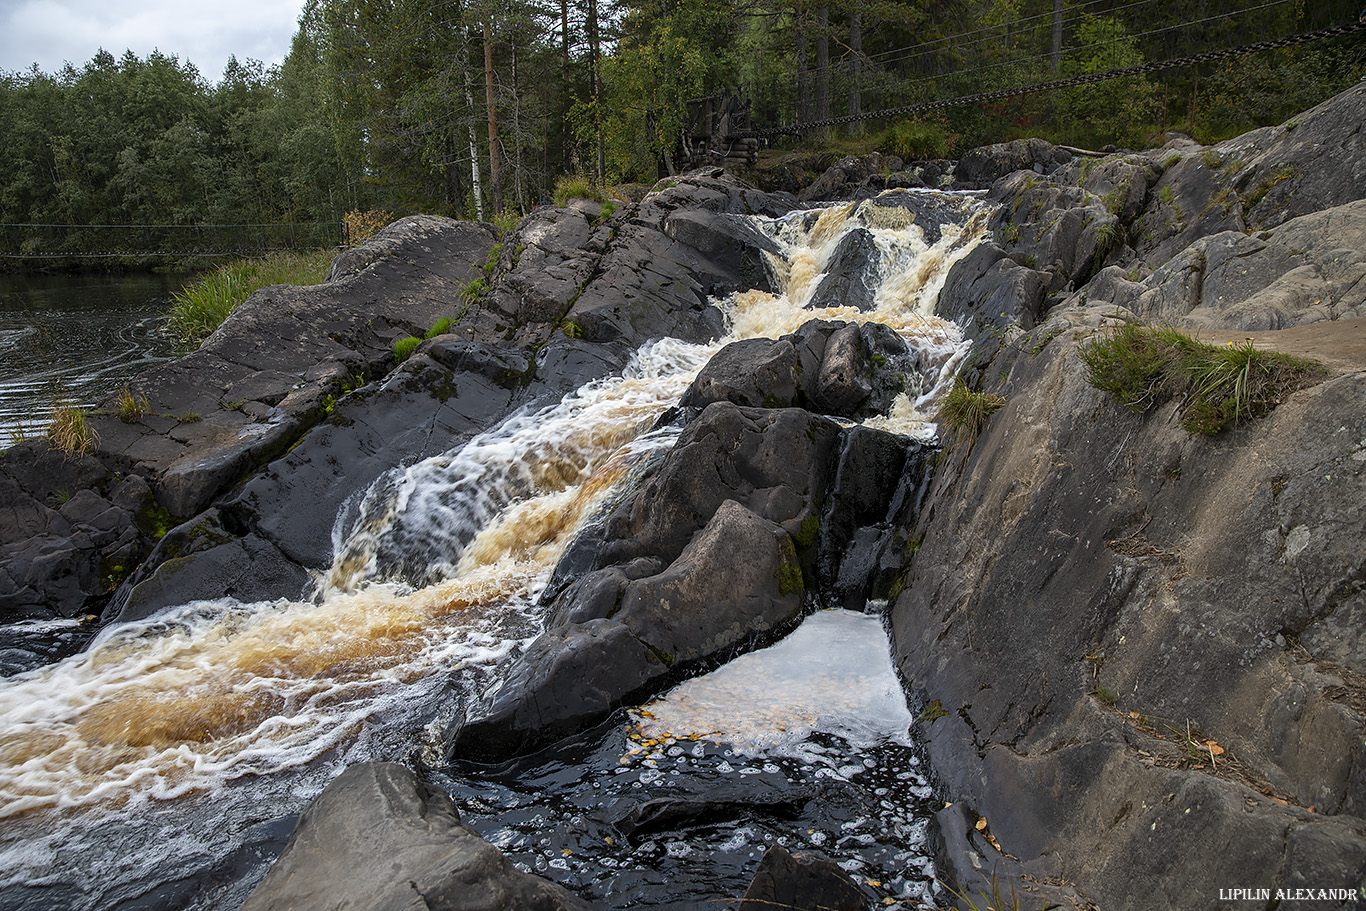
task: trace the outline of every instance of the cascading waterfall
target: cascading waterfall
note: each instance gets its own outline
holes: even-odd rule
[[[334,564],[319,577],[313,600],[242,604],[228,600],[192,603],[148,620],[105,629],[80,656],[0,682],[0,887],[40,908],[39,889],[50,884],[86,907],[112,907],[154,890],[168,863],[204,870],[252,842],[254,831],[299,810],[343,765],[372,758],[401,758],[421,746],[419,732],[479,686],[542,629],[537,597],[571,538],[650,453],[671,444],[677,429],[649,430],[711,356],[730,340],[781,335],[814,318],[884,322],[917,350],[922,373],[878,426],[923,437],[934,434],[925,417],[965,349],[956,327],[931,315],[948,268],[971,249],[986,228],[982,204],[970,196],[933,195],[954,217],[927,232],[905,208],[872,201],[755,222],[785,250],[770,262],[783,293],[745,292],[720,303],[731,331],[710,346],[665,339],[643,347],[622,376],[599,380],[547,407],[520,412],[456,450],[381,477],[334,530]],[[842,241],[854,230],[870,238],[878,253],[872,309],[809,305]],[[199,892],[187,905],[209,907],[225,895]]]

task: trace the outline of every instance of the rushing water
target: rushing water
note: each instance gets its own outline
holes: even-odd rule
[[[0,449],[10,444],[17,435],[44,432],[56,403],[92,406],[111,395],[150,365],[172,359],[175,344],[160,328],[171,294],[181,283],[173,277],[152,274],[18,276],[0,275]]]
[[[882,426],[923,437],[934,431],[923,419],[965,350],[956,327],[930,315],[947,267],[975,244],[985,221],[971,197],[938,197],[957,213],[930,244],[919,227],[864,203],[760,223],[786,250],[773,264],[784,294],[745,293],[721,303],[732,331],[709,346],[665,340],[641,348],[623,375],[600,380],[543,409],[514,416],[455,451],[390,473],[337,520],[332,567],[320,574],[315,599],[266,603],[199,602],[102,632],[84,653],[0,684],[0,902],[22,908],[235,907],[259,878],[304,803],[350,762],[437,755],[434,738],[472,693],[486,688],[543,626],[537,597],[574,534],[677,430],[648,431],[712,354],[731,339],[787,333],[814,316],[885,322],[919,351],[922,373]],[[585,735],[550,758],[536,757],[495,770],[453,768],[446,781],[470,821],[521,863],[617,908],[660,902],[686,880],[699,896],[735,895],[767,843],[820,846],[892,903],[924,893],[926,876],[922,803],[930,795],[905,736],[909,723],[877,617],[814,618],[769,656],[745,658],[635,714],[632,722]],[[841,235],[863,229],[875,239],[886,271],[872,311],[804,309]],[[614,808],[655,790],[695,802],[731,789],[743,811],[712,808],[705,823],[658,831],[635,825],[626,845],[603,840]]]

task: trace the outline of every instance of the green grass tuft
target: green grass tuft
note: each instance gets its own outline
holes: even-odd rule
[[[193,281],[172,295],[172,305],[166,320],[166,329],[184,345],[196,346],[211,334],[242,303],[258,289],[276,284],[311,285],[325,281],[335,251],[324,250],[301,253],[278,253],[259,258],[238,260],[225,264]]]
[[[449,317],[443,317],[436,322],[424,335],[424,339],[430,339],[436,336],[444,334],[449,331],[452,321]]]
[[[1294,391],[1316,383],[1327,372],[1320,364],[1278,353],[1256,350],[1253,341],[1217,346],[1204,343],[1173,327],[1151,327],[1128,323],[1105,336],[1085,344],[1078,350],[1092,385],[1114,395],[1127,409],[1144,412],[1178,395],[1183,399],[1179,411],[1182,425],[1191,433],[1215,434],[1244,419],[1262,416]]]
[[[410,336],[398,339],[393,344],[393,351],[396,364],[401,364],[410,356],[422,340],[414,336]]]
[[[941,405],[935,417],[935,421],[953,432],[956,439],[970,448],[984,427],[988,418],[1005,404],[1005,398],[987,393],[973,392],[959,376]]]

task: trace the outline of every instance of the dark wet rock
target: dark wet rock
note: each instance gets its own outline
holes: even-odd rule
[[[773,291],[763,253],[780,253],[777,243],[760,232],[742,215],[694,209],[672,211],[663,221],[662,230],[666,236],[693,248],[739,279],[740,287]]]
[[[706,364],[679,403],[684,408],[700,408],[719,400],[754,407],[803,407],[818,413],[846,417],[885,413],[894,397],[905,390],[914,373],[915,361],[903,339],[879,324],[863,326],[836,321],[811,320],[794,332],[777,340],[746,339],[726,346]]]
[[[1028,170],[1040,175],[1047,175],[1072,158],[1072,154],[1041,139],[1031,138],[975,148],[964,153],[957,163],[955,171],[955,185],[962,188],[984,189],[1000,178],[1017,171]]]
[[[789,628],[802,612],[804,584],[792,540],[780,526],[732,500],[726,500],[665,571],[629,582],[616,573],[602,581],[620,587],[610,598],[609,616],[551,629],[533,642],[496,693],[458,730],[452,748],[456,755],[487,759],[525,752],[588,726],[623,704],[650,696],[681,671]]]
[[[1001,226],[998,232],[1007,243],[1011,256],[1022,265],[1048,274],[1050,291],[1075,286],[1087,281],[1104,266],[1106,259],[1123,245],[1124,229],[1119,219],[1109,211],[1106,200],[1082,188],[1042,180],[1031,172],[1016,172],[995,183],[987,197],[1002,204],[997,223]]]
[[[212,508],[167,533],[138,570],[107,607],[102,622],[124,622],[149,618],[165,609],[192,601],[230,598],[245,603],[301,596],[310,582],[307,572],[268,542],[254,534],[238,535],[225,524],[223,513]]]
[[[1166,169],[1154,187],[1142,216],[1133,223],[1131,234],[1137,255],[1150,267],[1157,268],[1199,238],[1225,231],[1244,232],[1246,228],[1241,203],[1229,171],[1217,155],[1201,153],[1186,155]]]
[[[965,337],[974,342],[968,369],[975,377],[982,368],[1007,342],[1007,335],[1017,327],[1026,329],[1035,325],[1041,317],[1051,275],[1017,263],[994,243],[983,241],[949,270],[938,306],[938,314],[959,324]]]
[[[353,766],[332,782],[304,813],[279,860],[243,905],[243,911],[310,911],[429,909],[433,911],[500,911],[514,907],[531,911],[587,911],[591,906],[554,883],[520,871],[492,845],[461,824],[459,814],[450,797],[395,763],[371,763]]]
[[[839,242],[826,263],[826,273],[813,291],[808,306],[815,308],[850,306],[867,312],[875,307],[874,299],[882,269],[881,255],[871,232],[865,229],[854,229],[847,233]]]
[[[919,457],[921,447],[904,437],[856,425],[844,430],[819,531],[820,543],[817,570],[821,593],[832,602],[854,609],[861,608],[880,581],[885,586],[880,565],[903,481],[917,472],[907,472],[907,459]]]
[[[1366,198],[1366,136],[1357,127],[1366,120],[1366,86],[1359,84],[1277,127],[1267,128],[1213,147],[1229,169],[1235,171],[1235,188],[1246,203],[1245,219],[1252,229],[1273,228],[1295,218]]]
[[[654,473],[605,520],[606,539],[599,557],[599,566],[623,563],[642,556],[672,561],[726,500],[733,500],[797,536],[803,523],[818,515],[825,493],[825,470],[840,430],[834,422],[798,409],[751,409],[718,402],[709,406],[689,425]]]
[[[839,433],[838,424],[798,409],[751,409],[724,402],[710,405],[685,429],[673,448],[593,532],[575,542],[561,562],[574,570],[555,573],[545,594],[554,623],[520,658],[504,684],[475,708],[450,745],[456,755],[488,758],[527,751],[587,726],[627,701],[648,697],[689,669],[767,640],[796,622],[805,603],[808,568],[813,565],[828,468]]]
[[[848,156],[827,169],[822,175],[798,193],[798,199],[804,202],[852,199],[869,179],[883,174],[902,170],[905,162],[895,156],[872,153],[864,156]]]
[[[739,405],[754,407],[790,407],[798,402],[799,382],[802,375],[802,362],[798,351],[790,340],[748,339],[729,344],[707,362],[681,400],[680,406],[700,408],[715,402],[726,401]]]
[[[796,911],[862,911],[869,907],[871,899],[837,864],[827,858],[808,853],[793,854],[776,844],[766,852],[748,890],[740,903],[740,911],[766,911],[773,908],[792,909]]]
[[[512,258],[505,273],[489,294],[488,304],[518,323],[551,323],[561,320],[592,277],[605,250],[610,229],[578,209],[545,207],[528,216],[504,243],[505,252]]]

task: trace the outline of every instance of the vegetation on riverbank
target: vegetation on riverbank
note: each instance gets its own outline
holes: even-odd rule
[[[1092,385],[1114,395],[1126,408],[1143,413],[1178,396],[1181,425],[1191,433],[1215,434],[1244,419],[1263,416],[1294,391],[1320,381],[1327,371],[1317,363],[1276,352],[1257,350],[1252,339],[1220,346],[1207,344],[1172,326],[1151,327],[1128,322],[1111,333],[1086,343],[1078,350]]]
[[[301,253],[275,253],[259,258],[232,261],[197,279],[172,295],[172,307],[166,322],[168,331],[186,346],[196,346],[211,334],[230,314],[256,290],[275,284],[308,285],[318,284],[326,278],[335,250],[320,250]]]

